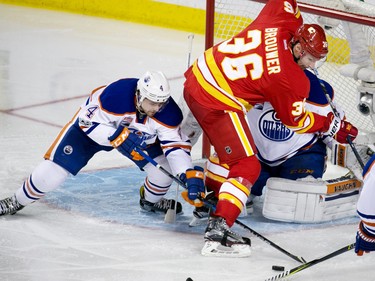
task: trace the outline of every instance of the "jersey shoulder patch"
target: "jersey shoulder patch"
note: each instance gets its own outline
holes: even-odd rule
[[[99,98],[100,103],[103,110],[113,114],[120,115],[124,114],[127,112],[136,112],[135,101],[135,96],[137,85],[138,79],[132,78],[128,78],[126,79],[121,79],[117,81],[112,83],[105,88]]]
[[[155,114],[153,118],[157,120],[159,122],[169,127],[175,127],[181,124],[183,117],[182,111],[181,110],[177,104],[173,99],[172,97],[171,97],[166,105],[163,109],[163,110]]]
[[[309,78],[310,84],[310,88],[309,97],[306,99],[309,101],[317,104],[324,105],[328,104],[328,101],[323,90],[319,80],[311,71],[305,70],[305,75]],[[327,82],[323,80],[321,80],[324,85],[327,92],[331,99],[333,99],[334,92],[332,86]]]

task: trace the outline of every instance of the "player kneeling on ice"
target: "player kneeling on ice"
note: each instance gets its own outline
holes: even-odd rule
[[[188,194],[192,199],[196,199],[198,191],[204,190],[202,177],[197,176],[201,171],[195,172],[190,155],[191,145],[189,141],[180,131],[180,124],[182,120],[182,112],[170,95],[169,83],[163,73],[148,71],[140,78],[126,78],[98,88],[93,91],[70,122],[64,127],[44,156],[45,160],[38,165],[19,189],[10,197],[0,201],[0,215],[14,214],[25,206],[30,204],[41,198],[48,192],[57,188],[65,181],[69,174],[76,175],[98,151],[110,151],[114,148],[134,162],[139,168],[147,173],[144,183],[140,189],[140,207],[147,211],[165,213],[175,202],[171,199],[164,198],[173,180],[152,165],[136,152],[135,148],[143,149],[148,155],[175,175],[183,175],[187,182]],[[176,213],[182,212],[182,205],[178,203]]]
[[[375,197],[375,156],[374,154],[364,167],[363,174],[363,186],[357,205],[357,212],[361,219],[358,229],[356,237],[356,242],[355,251],[358,256],[362,256],[364,252],[375,251],[375,203],[374,205]]]

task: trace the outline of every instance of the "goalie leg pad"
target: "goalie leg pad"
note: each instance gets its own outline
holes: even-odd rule
[[[263,207],[263,216],[269,219],[280,221],[300,223],[318,223],[346,217],[356,216],[356,204],[359,197],[359,190],[363,183],[355,179],[342,178],[329,182],[315,179],[309,180],[297,180],[297,181],[279,178],[270,178],[267,182],[267,187]]]

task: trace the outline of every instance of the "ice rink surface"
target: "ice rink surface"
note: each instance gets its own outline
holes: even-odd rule
[[[252,257],[239,259],[221,258],[208,258],[200,255],[203,239],[204,226],[188,228],[192,208],[184,202],[184,214],[178,217],[176,224],[164,224],[162,216],[142,213],[138,205],[138,190],[145,175],[115,151],[97,155],[78,177],[71,177],[57,190],[47,194],[45,198],[14,215],[0,218],[0,281],[81,281],[85,280],[164,281],[185,281],[189,276],[195,281],[251,281],[264,280],[278,273],[271,269],[272,265],[282,265],[288,269],[296,267],[298,263],[240,227],[236,226],[235,230],[252,238]],[[178,100],[182,92],[183,74],[187,65],[188,33],[119,21],[0,4],[0,198],[11,195],[41,160],[44,153],[62,128],[71,118],[90,91],[97,87],[124,77],[138,77],[148,69],[163,71],[170,79],[174,97]],[[323,224],[294,224],[273,222],[261,217],[261,199],[255,203],[255,213],[240,220],[290,252],[309,261],[323,256],[354,242],[358,221],[356,217]],[[375,281],[375,252],[359,258],[351,251],[294,274],[287,280],[328,281]],[[192,58],[196,58],[203,50],[204,40],[203,36],[195,35]],[[328,177],[346,173],[329,166]],[[200,159],[199,142],[193,151],[194,160]],[[175,197],[174,186],[168,196]]]

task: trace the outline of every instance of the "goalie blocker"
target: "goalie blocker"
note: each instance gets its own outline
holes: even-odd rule
[[[320,179],[308,178],[297,180],[293,180],[278,178],[269,178],[266,185],[267,187],[263,207],[263,216],[269,219],[279,221],[299,223],[318,223],[347,217],[356,216],[356,207],[362,182],[356,179],[348,176],[326,181]]]

